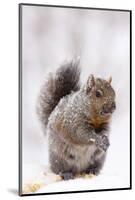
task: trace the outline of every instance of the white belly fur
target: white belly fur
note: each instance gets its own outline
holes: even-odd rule
[[[96,149],[96,147],[93,143],[92,145],[76,146],[72,146],[72,148],[70,147],[68,148],[68,152],[72,154],[73,155],[75,159],[71,160],[70,160],[68,164],[71,166],[72,166],[76,167],[78,172],[85,170],[86,170],[87,166],[88,168],[91,163],[92,165],[94,161],[93,156]]]

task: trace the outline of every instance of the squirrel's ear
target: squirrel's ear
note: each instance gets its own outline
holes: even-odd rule
[[[107,81],[110,85],[112,81],[112,79],[111,75]]]
[[[95,79],[93,75],[91,74],[88,79],[87,82],[86,92],[89,93],[91,90],[95,85]]]

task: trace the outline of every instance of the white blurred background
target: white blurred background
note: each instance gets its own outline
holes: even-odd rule
[[[22,17],[23,23],[22,31],[23,37],[23,52],[22,56],[23,66],[22,64],[23,72],[23,142],[23,183],[33,180],[48,163],[47,146],[46,139],[42,132],[41,127],[36,115],[35,109],[37,97],[39,93],[40,87],[48,71],[52,71],[58,67],[64,60],[71,59],[76,56],[80,56],[81,58],[82,73],[81,78],[82,82],[86,80],[89,74],[93,73],[96,76],[100,76],[103,78],[108,78],[111,74],[113,79],[112,84],[116,91],[117,99],[117,109],[113,117],[111,129],[111,137],[110,139],[111,145],[109,149],[105,166],[100,176],[88,181],[80,180],[74,184],[74,181],[70,181],[65,183],[59,183],[53,184],[45,188],[42,192],[50,191],[54,191],[90,189],[95,189],[123,187],[129,187],[129,141],[130,137],[129,126],[129,99],[129,94],[130,90],[129,85],[129,71],[130,67],[129,58],[129,50],[130,46],[129,35],[129,12],[124,12],[93,10],[86,10],[59,8],[23,6],[23,13]]]

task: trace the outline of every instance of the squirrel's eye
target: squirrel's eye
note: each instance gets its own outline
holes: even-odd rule
[[[96,97],[101,97],[102,96],[102,92],[99,90],[97,90],[96,93]]]

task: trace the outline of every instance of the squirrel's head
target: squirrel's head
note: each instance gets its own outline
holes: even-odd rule
[[[111,77],[107,80],[102,79],[100,78],[96,78],[92,75],[91,74],[88,78],[88,79],[85,86],[85,91],[87,96],[90,101],[90,110],[93,114],[94,115],[103,119],[105,119],[109,118],[116,108],[115,98],[115,94],[114,90],[111,85],[112,78]]]

